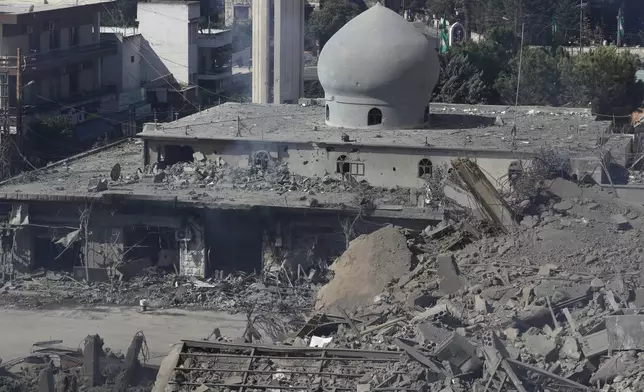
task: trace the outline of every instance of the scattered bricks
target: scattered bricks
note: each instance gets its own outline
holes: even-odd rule
[[[559,353],[560,357],[572,359],[577,361],[581,358],[581,354],[577,340],[573,336],[569,336],[565,338],[562,346]]]
[[[622,315],[620,316],[610,316],[605,318],[605,321],[609,350],[644,350],[644,315]]]
[[[544,335],[528,335],[524,337],[525,347],[530,354],[536,355],[545,358],[546,361],[549,362],[556,360],[557,354],[557,345],[555,341]]]
[[[564,213],[569,210],[572,209],[572,205],[571,203],[567,201],[563,201],[563,202],[556,203],[553,207],[553,210],[560,213]]]
[[[448,308],[446,304],[441,304],[433,307],[422,312],[417,314],[411,321],[414,322],[425,320],[437,320],[449,314]]]
[[[193,157],[194,161],[201,162],[205,161],[206,159],[206,158],[203,153],[199,152],[195,152],[194,154],[193,152]]]
[[[623,231],[628,230],[630,230],[632,227],[630,223],[626,217],[620,214],[616,214],[616,215],[611,216],[611,220],[615,223],[617,230]]]
[[[55,386],[53,372],[51,368],[48,367],[41,370],[39,374],[38,381],[38,392],[55,392]]]
[[[154,183],[161,183],[165,180],[166,176],[166,173],[162,171],[160,171],[154,175],[154,180],[153,178]]]
[[[89,192],[99,192],[107,190],[108,186],[108,181],[105,179],[91,178],[88,183],[88,188],[87,188]]]
[[[464,289],[465,285],[464,279],[460,276],[460,272],[451,253],[442,253],[437,256],[436,262],[438,265],[438,273],[442,278],[439,288],[442,293],[449,294],[453,294],[458,292],[463,289]]]

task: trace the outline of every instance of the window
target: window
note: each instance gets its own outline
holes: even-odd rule
[[[429,121],[429,106],[426,106],[424,112],[423,121],[424,123],[428,123]]]
[[[79,46],[80,44],[80,36],[79,27],[73,26],[69,28],[69,35],[70,33],[69,42],[69,46]]]
[[[198,30],[198,24],[193,22],[194,23],[190,23],[189,28],[189,44],[194,44],[197,42]]]
[[[135,61],[135,56],[131,56],[131,63],[134,63]]]
[[[249,7],[247,6],[235,6],[234,9],[234,20],[245,20],[249,19]]]
[[[329,107],[330,106],[326,105],[325,112],[325,117],[327,121],[329,120],[330,112]]]
[[[374,108],[368,112],[368,125],[370,126],[375,125],[382,124],[382,113],[380,109]]]
[[[49,50],[55,50],[60,48],[60,39],[61,35],[60,34],[60,30],[50,30],[49,33]]]
[[[355,176],[364,176],[365,172],[365,167],[364,163],[359,163],[353,162],[351,163],[350,164],[350,173]]]
[[[513,182],[517,180],[523,173],[523,168],[520,162],[518,161],[514,161],[509,165],[508,172],[508,177],[511,182]]]
[[[78,72],[73,72],[69,74],[69,90],[71,95],[75,95],[79,93],[80,91],[80,73]]]
[[[432,164],[430,160],[425,158],[420,161],[418,167],[418,177],[421,177],[432,174]]]
[[[39,52],[40,50],[40,38],[39,34],[33,32],[28,34],[29,44],[29,51],[32,52]]]
[[[270,159],[270,155],[265,151],[259,151],[255,153],[254,158],[254,166],[259,169],[264,170],[266,170],[268,167]]]
[[[337,160],[336,168],[336,172],[340,174],[342,174],[349,173],[351,169],[350,163],[347,161],[347,157],[345,155],[341,155]]]

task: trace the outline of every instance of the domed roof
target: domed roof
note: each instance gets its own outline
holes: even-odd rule
[[[328,101],[336,99],[364,104],[379,103],[396,106],[419,105],[423,108],[427,105],[432,91],[438,79],[439,67],[437,52],[438,43],[433,39],[422,34],[410,23],[393,11],[378,3],[350,21],[327,42],[320,55],[318,63],[318,75]],[[339,121],[329,121],[334,124]]]

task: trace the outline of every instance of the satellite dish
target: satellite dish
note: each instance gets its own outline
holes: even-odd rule
[[[119,163],[116,163],[111,170],[110,175],[110,176],[113,181],[116,181],[120,179],[121,175],[121,167]]]

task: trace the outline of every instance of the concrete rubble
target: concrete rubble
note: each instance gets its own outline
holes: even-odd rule
[[[331,291],[351,301],[333,302],[320,295],[315,312],[302,327],[294,329],[277,340],[255,335],[258,339],[238,338],[231,341],[238,346],[185,343],[184,350],[173,359],[172,371],[156,380],[174,391],[215,390],[219,388],[286,389],[461,391],[644,391],[644,312],[640,305],[642,285],[640,266],[644,259],[644,252],[639,245],[642,221],[629,219],[629,230],[616,226],[614,215],[638,208],[608,198],[595,188],[577,188],[585,197],[557,195],[562,186],[567,191],[578,186],[561,180],[545,182],[542,191],[524,205],[521,215],[532,223],[507,227],[507,234],[490,228],[489,221],[446,221],[437,227],[414,231],[390,226],[355,240],[334,269],[335,275],[320,292]],[[390,278],[379,293],[367,298],[362,290],[382,270],[383,250],[355,252],[359,244],[387,243],[404,234],[409,253],[394,272],[382,272]],[[241,360],[236,369],[223,370],[217,356],[244,355],[255,353],[252,360]],[[334,360],[337,355],[347,355],[360,361]],[[302,358],[285,361],[277,356]],[[399,254],[398,248],[388,251]]]
[[[135,335],[134,340],[140,343],[139,348],[144,348],[130,357],[130,349],[127,357],[120,352],[115,352],[105,346],[102,338],[97,335],[88,335],[80,347],[67,347],[62,340],[34,342],[31,352],[20,358],[16,358],[0,363],[0,390],[4,391],[72,392],[82,391],[101,392],[115,391],[130,392],[145,392],[151,390],[155,368],[146,363],[149,359],[145,337],[141,331]]]

